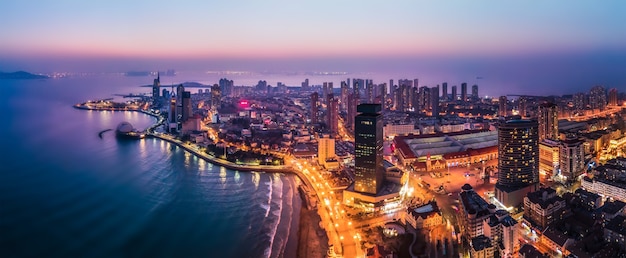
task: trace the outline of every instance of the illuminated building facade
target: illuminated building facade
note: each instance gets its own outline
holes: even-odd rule
[[[536,121],[526,120],[511,120],[500,124],[498,130],[498,165],[499,169],[498,180],[495,189],[497,199],[507,207],[518,206],[523,202],[523,198],[529,192],[535,191],[539,182],[539,157],[538,134],[538,125]]]
[[[539,156],[540,162],[539,167],[539,171],[542,176],[549,177],[553,176],[553,175],[557,174],[556,168],[557,170],[559,166],[560,149],[560,143],[555,141],[549,140],[545,140],[539,143]]]
[[[582,174],[585,168],[584,160],[585,156],[583,141],[576,139],[567,139],[562,141],[560,147],[560,163],[559,161],[561,175],[565,177],[569,181],[576,181],[578,177]]]
[[[323,137],[318,140],[318,163],[326,167],[326,163],[327,159],[336,157],[335,156],[335,139],[327,137]]]
[[[360,114],[355,117],[355,191],[374,195],[381,189],[383,182],[383,161],[382,157],[383,140],[382,123],[381,104],[362,104],[357,107],[357,110]]]

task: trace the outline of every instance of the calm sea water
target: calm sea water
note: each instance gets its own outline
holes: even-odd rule
[[[299,182],[296,177],[289,175],[241,172],[229,170],[203,161],[177,147],[156,139],[133,141],[116,139],[112,132],[106,132],[101,140],[97,132],[113,128],[122,121],[131,122],[136,128],[143,129],[154,122],[154,118],[135,112],[100,112],[76,110],[71,105],[85,100],[110,97],[114,93],[146,92],[150,89],[135,86],[150,83],[148,77],[136,78],[108,76],[100,77],[26,81],[0,81],[0,245],[0,256],[7,257],[294,257],[297,244],[297,227],[301,202],[296,188]]]

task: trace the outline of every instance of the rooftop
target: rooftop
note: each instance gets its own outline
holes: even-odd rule
[[[615,214],[619,212],[625,208],[626,204],[626,203],[622,202],[623,201],[615,200],[617,201],[609,202],[605,202],[603,206],[599,208],[603,211],[602,212],[609,214]]]
[[[497,131],[479,130],[465,130],[467,131],[445,133],[441,133],[422,135],[418,135],[398,136],[394,138],[394,144],[401,152],[404,157],[409,158],[415,158],[428,155],[441,155],[468,151],[472,150],[476,151],[485,148],[492,148],[497,145]]]
[[[538,204],[542,207],[541,208],[545,209],[550,205],[560,201],[564,201],[564,199],[556,195],[556,190],[555,190],[551,188],[542,188],[539,190],[534,192],[528,193],[527,197],[531,203]]]
[[[476,217],[482,217],[490,214],[489,207],[490,204],[482,198],[479,194],[472,190],[464,190],[460,194],[459,192],[459,197],[466,213],[469,214],[476,214]]]
[[[471,246],[474,251],[479,251],[492,247],[491,240],[487,237],[483,235],[481,235],[471,239]]]
[[[416,218],[421,217],[425,219],[431,215],[437,213],[439,213],[439,209],[436,202],[432,201],[424,205],[413,208],[409,208],[409,211],[411,215]]]

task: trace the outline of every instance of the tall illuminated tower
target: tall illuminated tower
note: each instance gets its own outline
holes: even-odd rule
[[[374,195],[380,190],[383,184],[383,131],[383,124],[380,104],[359,104],[356,111],[360,113],[355,118],[355,191]]]
[[[539,166],[538,125],[536,121],[530,120],[510,120],[500,124],[498,128],[498,169],[499,167],[498,181],[495,187],[497,199],[506,206],[519,206],[522,202],[524,196],[529,192],[536,191],[539,180]]]

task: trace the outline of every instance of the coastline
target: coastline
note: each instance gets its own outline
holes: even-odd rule
[[[327,232],[320,226],[321,218],[317,211],[317,208],[312,206],[309,194],[310,189],[308,179],[292,168],[287,166],[281,166],[281,168],[274,168],[270,170],[260,170],[256,167],[270,167],[268,166],[244,166],[235,164],[218,158],[212,157],[195,149],[190,145],[186,144],[174,139],[167,138],[161,135],[153,134],[148,134],[148,136],[160,139],[176,145],[197,156],[211,163],[231,169],[245,171],[262,171],[268,173],[288,173],[296,175],[302,182],[297,188],[297,193],[302,201],[299,213],[294,212],[293,216],[297,216],[297,232],[290,233],[289,239],[295,235],[295,246],[291,246],[286,249],[292,249],[291,254],[294,250],[298,257],[319,258],[326,257],[326,250],[328,250],[328,239]]]
[[[297,193],[301,199],[301,207],[299,213],[294,212],[293,216],[297,216],[297,232],[292,232],[288,238],[296,237],[288,249],[293,250],[289,253],[295,252],[298,257],[307,257],[320,258],[325,257],[329,239],[327,233],[320,225],[321,218],[317,211],[317,200],[310,200],[317,197],[316,193],[311,193],[312,188],[308,178],[290,166],[281,165],[277,166],[257,165],[253,166],[236,164],[216,157],[211,156],[198,150],[196,145],[186,144],[166,134],[154,133],[147,133],[145,137],[152,137],[162,140],[180,147],[194,155],[210,163],[227,168],[232,170],[250,172],[283,173],[293,174],[297,176],[302,183],[297,188]],[[159,115],[139,109],[123,109],[91,108],[78,104],[73,106],[80,110],[103,111],[131,111],[140,112],[158,119]],[[160,124],[156,123],[153,127]]]

